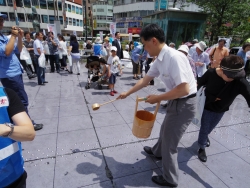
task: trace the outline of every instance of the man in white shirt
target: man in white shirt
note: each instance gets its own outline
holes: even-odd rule
[[[164,94],[147,96],[146,101],[147,103],[154,104],[164,100],[169,100],[169,104],[167,108],[167,113],[161,127],[160,136],[156,144],[152,148],[147,146],[144,147],[144,151],[148,154],[162,160],[163,175],[152,177],[152,181],[159,185],[164,186],[176,187],[178,184],[178,174],[177,147],[182,136],[194,117],[195,111],[196,96],[197,88],[195,79],[191,68],[187,58],[184,54],[167,46],[165,43],[164,31],[156,24],[148,24],[141,32],[140,37],[145,49],[151,57],[156,56],[157,57],[145,77],[137,82],[137,84],[128,91],[121,94],[117,99],[123,99],[146,86],[155,77],[160,77],[166,86],[166,91]]]
[[[37,75],[38,81],[38,85],[44,85],[44,84],[49,82],[45,81],[45,68],[39,66],[38,60],[41,54],[44,53],[44,49],[42,43],[43,37],[43,33],[41,32],[37,32],[36,35],[36,40],[35,40],[33,45],[35,57],[34,58],[37,68]]]
[[[202,77],[204,73],[204,68],[206,68],[207,64],[208,66],[210,62],[209,55],[209,54],[204,51],[206,47],[206,46],[205,42],[201,41],[199,43],[195,44],[196,50],[197,51],[193,53],[191,57],[194,60],[196,68],[197,81],[199,81],[200,77]]]

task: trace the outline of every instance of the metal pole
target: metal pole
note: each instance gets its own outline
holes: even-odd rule
[[[83,4],[85,5],[85,39],[87,43],[87,1],[85,0],[83,0]]]
[[[19,27],[19,24],[17,12],[16,4],[16,0],[12,0],[14,11],[15,19],[17,27],[18,25]]]

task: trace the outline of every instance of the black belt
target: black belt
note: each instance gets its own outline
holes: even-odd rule
[[[174,99],[175,100],[185,99],[192,98],[196,96],[196,93],[192,94],[186,97],[182,98]]]

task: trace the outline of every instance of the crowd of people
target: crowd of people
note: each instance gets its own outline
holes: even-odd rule
[[[218,47],[211,50],[209,55],[205,51],[206,45],[204,41],[193,40],[182,45],[176,50],[174,44],[166,46],[164,32],[157,24],[150,24],[143,28],[140,35],[142,42],[131,42],[125,49],[130,52],[133,65],[133,79],[139,80],[131,89],[118,95],[117,99],[123,99],[150,84],[153,85],[155,77],[161,78],[167,89],[163,94],[147,96],[145,102],[153,104],[163,101],[168,101],[165,118],[161,126],[160,135],[157,142],[153,147],[145,146],[144,151],[148,154],[162,161],[163,175],[152,176],[152,181],[161,186],[178,187],[178,175],[177,147],[181,138],[193,119],[196,109],[196,96],[197,90],[205,86],[206,101],[201,119],[201,126],[198,139],[198,157],[203,162],[207,161],[205,148],[211,146],[208,136],[221,119],[238,94],[242,94],[250,107],[250,86],[245,77],[246,54],[250,49],[250,43],[244,44],[242,49],[237,56],[228,54],[228,50],[224,49],[225,40],[220,38]],[[13,26],[9,38],[0,33],[0,77],[3,87],[0,87],[0,97],[1,101],[0,112],[0,152],[5,155],[0,157],[0,185],[4,187],[26,187],[27,174],[23,167],[24,162],[21,153],[22,149],[20,142],[33,140],[35,136],[35,131],[43,128],[43,124],[38,124],[31,120],[28,111],[28,99],[23,83],[22,74],[24,69],[30,79],[37,77],[38,85],[44,85],[48,83],[45,77],[45,67],[41,65],[41,57],[50,62],[50,73],[65,71],[72,75],[72,64],[75,63],[77,67],[77,75],[80,75],[80,62],[79,44],[74,34],[70,38],[69,46],[62,35],[54,36],[53,32],[49,32],[47,36],[40,32],[35,33],[35,40],[32,40],[29,32],[25,32],[20,28]],[[116,77],[118,73],[123,74],[120,61],[123,57],[123,49],[120,39],[120,33],[116,32],[114,40],[111,45],[109,38],[105,37],[103,42],[100,37],[97,37],[93,46],[94,56],[90,56],[91,60],[101,63],[88,68],[90,72],[98,71],[99,77],[109,83],[110,95],[113,96],[118,93],[115,89]],[[31,63],[27,63],[18,54],[22,53],[24,45],[31,57]],[[0,30],[2,30],[6,15],[0,13]],[[70,58],[70,69],[67,68],[66,58]],[[145,76],[141,73],[145,65]]]

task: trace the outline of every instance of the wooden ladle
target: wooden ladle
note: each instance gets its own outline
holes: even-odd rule
[[[102,106],[108,104],[117,100],[118,99],[113,99],[115,100],[112,100],[102,104],[94,103],[92,106],[92,108],[94,111],[97,110]]]

